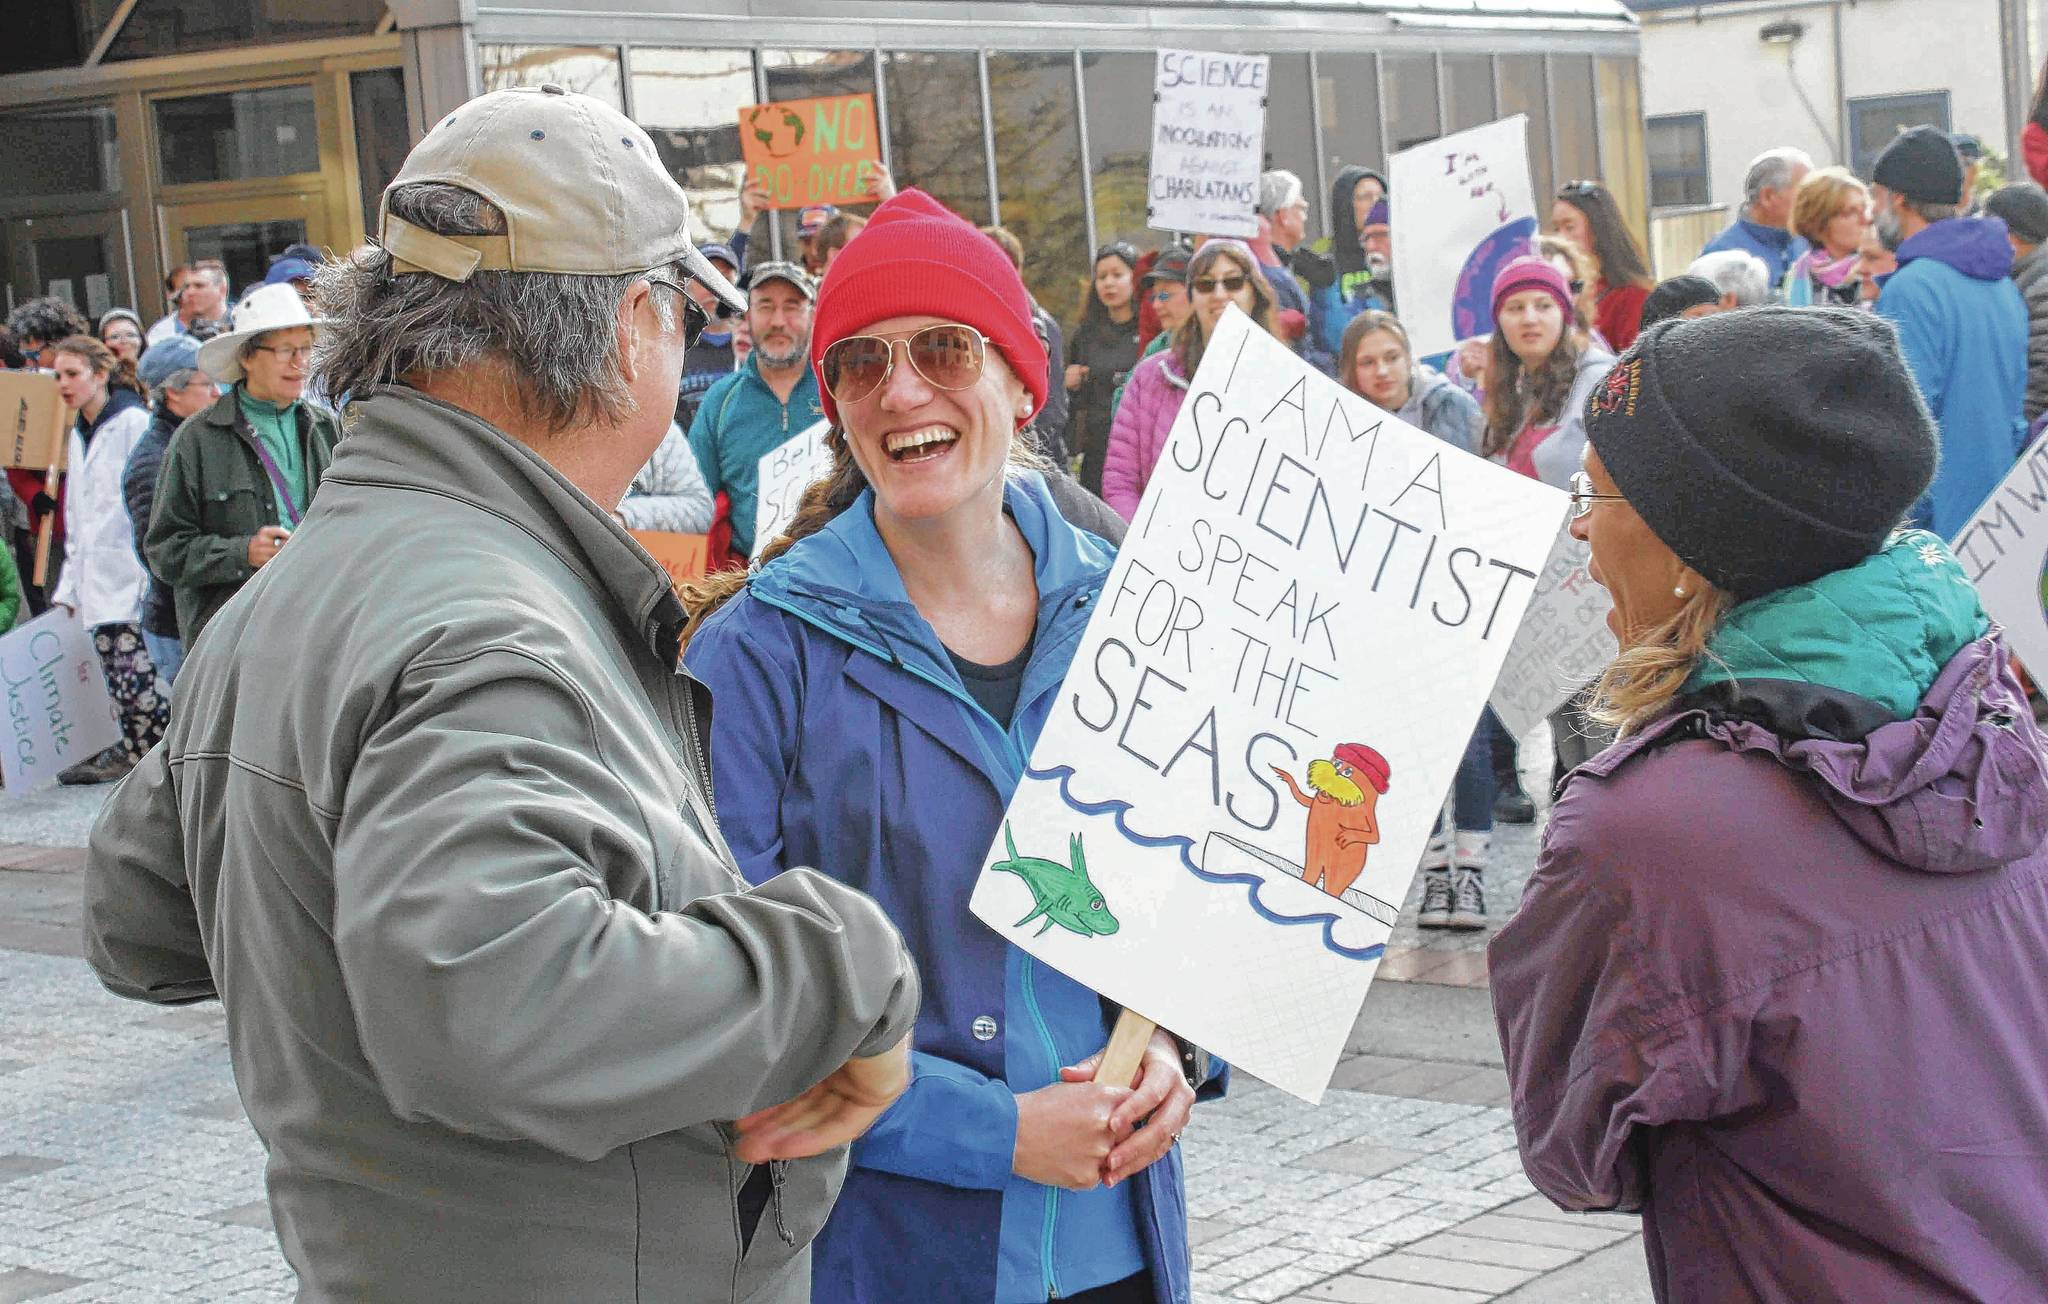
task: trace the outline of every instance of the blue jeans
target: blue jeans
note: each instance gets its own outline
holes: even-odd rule
[[[144,646],[155,666],[158,691],[166,697],[170,696],[173,682],[183,659],[183,649],[181,639],[162,637],[143,631],[142,638]]]
[[[1496,731],[1505,731],[1489,705],[1484,708],[1466,748],[1455,776],[1452,805],[1455,829],[1471,832],[1489,832],[1494,828],[1493,807],[1497,789],[1492,759],[1492,746]]]

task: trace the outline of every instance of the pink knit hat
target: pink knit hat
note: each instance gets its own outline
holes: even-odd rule
[[[836,405],[824,382],[822,355],[831,344],[896,315],[931,315],[975,327],[996,347],[1031,397],[1033,415],[1045,402],[1048,389],[1047,356],[1032,321],[1032,302],[1017,271],[995,242],[925,193],[913,187],[876,207],[867,225],[835,257],[820,286],[812,335],[812,365],[818,373],[821,403],[828,418],[837,421]]]
[[[1546,291],[1557,301],[1567,321],[1571,321],[1575,311],[1568,282],[1562,273],[1549,261],[1535,256],[1522,256],[1504,265],[1495,278],[1491,298],[1491,311],[1497,322],[1502,303],[1514,293],[1531,290]]]

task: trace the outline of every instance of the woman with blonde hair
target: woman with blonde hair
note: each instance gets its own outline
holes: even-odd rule
[[[924,980],[911,1087],[853,1148],[844,1188],[816,1243],[811,1297],[822,1304],[891,1300],[1000,1302],[1057,1298],[1104,1304],[1162,1304],[1187,1298],[1190,1267],[1178,1138],[1198,1086],[1216,1090],[1206,1056],[1158,1031],[1134,1081],[1095,1080],[1114,1014],[1093,992],[1035,960],[969,914],[967,902],[1037,735],[1049,716],[1114,554],[1102,538],[1070,523],[1018,435],[1044,402],[1051,381],[1023,282],[999,247],[914,188],[883,204],[825,275],[810,354],[820,377],[833,465],[753,571],[721,574],[687,591],[686,666],[713,691],[712,768],[721,823],[742,872],[757,881],[808,864],[871,895],[900,929]],[[760,1235],[807,1233],[765,1216]],[[773,1208],[775,1171],[757,1194]]]
[[[1275,330],[1277,302],[1252,250],[1240,241],[1218,238],[1206,241],[1188,264],[1187,282],[1191,311],[1166,348],[1143,359],[1130,374],[1110,429],[1102,479],[1102,498],[1127,521],[1133,519],[1201,359],[1208,337],[1233,303],[1271,334]]]
[[[1782,289],[1788,306],[1853,306],[1861,299],[1862,279],[1858,274],[1859,253],[1870,226],[1870,195],[1863,183],[1843,167],[1830,167],[1807,173],[1794,195],[1790,229],[1812,246],[1789,269]]]
[[[1961,563],[1935,535],[1897,528],[1934,475],[1938,436],[1887,323],[1855,310],[1762,307],[1652,327],[1591,401],[1584,469],[1574,484],[1574,534],[1591,546],[1593,578],[1610,591],[1620,653],[1596,686],[1594,712],[1624,731],[1621,742],[1565,779],[1519,911],[1489,946],[1488,963],[1524,1167],[1538,1190],[1565,1209],[1641,1211],[1655,1297],[1670,1304],[1836,1300],[1975,1300],[2035,1298],[2048,1255],[2048,1175],[2039,1140],[2048,1134],[2048,843],[2048,759],[2007,653]]]

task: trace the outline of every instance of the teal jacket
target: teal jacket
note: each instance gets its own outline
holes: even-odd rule
[[[755,537],[759,459],[824,416],[815,373],[807,366],[784,404],[761,376],[756,363],[757,354],[751,354],[738,370],[714,383],[705,394],[692,421],[688,438],[708,488],[714,496],[722,490],[728,497],[732,534],[731,549],[741,557],[750,555]]]

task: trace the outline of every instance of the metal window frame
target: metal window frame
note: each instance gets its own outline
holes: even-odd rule
[[[1099,247],[1092,180],[1092,158],[1088,128],[1087,103],[1081,50],[1078,46],[1073,50],[1072,62],[1076,100],[1077,122],[1084,215],[1090,259]]]
[[[1697,207],[1711,203],[1712,168],[1705,110],[1696,110],[1643,116],[1644,156],[1647,168],[1652,210],[1661,207]],[[1659,170],[1648,150],[1649,136],[1660,123],[1692,122],[1697,124],[1701,165],[1698,169]],[[1687,199],[1678,204],[1658,205],[1654,199],[1658,177],[1691,177],[1696,175],[1700,181],[1701,197],[1697,200]]]
[[[996,155],[988,62],[991,51],[986,47],[979,47],[975,50],[983,135],[985,167],[989,198],[990,225],[1001,226],[1001,209],[997,178]]]

